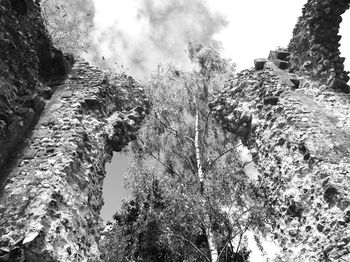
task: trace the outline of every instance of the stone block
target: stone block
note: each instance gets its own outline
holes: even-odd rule
[[[95,97],[89,97],[91,98],[87,98],[86,97],[85,102],[88,107],[91,107],[100,106],[100,102],[101,103],[99,99]]]
[[[280,69],[284,70],[288,69],[288,68],[290,64],[289,62],[276,59],[274,62],[275,65]]]
[[[256,70],[261,70],[263,69],[265,64],[267,61],[267,59],[261,58],[257,59],[254,60],[254,65]]]
[[[283,61],[288,59],[286,58],[289,57],[289,53],[284,51],[270,51],[268,58],[268,60],[269,60],[274,63],[277,67],[283,70],[287,69],[288,68],[290,64],[288,61]],[[279,57],[282,57],[284,60],[279,59]]]
[[[282,50],[277,50],[276,53],[276,58],[280,60],[286,61],[288,58],[289,56],[290,58],[290,53],[288,51]]]
[[[264,105],[277,105],[279,98],[280,97],[274,96],[267,96],[269,97],[265,97],[264,100]]]

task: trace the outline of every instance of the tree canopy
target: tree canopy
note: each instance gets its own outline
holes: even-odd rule
[[[44,0],[40,2],[41,6],[42,14],[44,21],[46,27],[54,45],[58,48],[65,52],[70,52],[75,54],[81,52],[88,47],[88,36],[89,30],[93,25],[93,5],[91,1],[81,0],[72,1],[56,0]]]
[[[124,202],[122,211],[115,215],[116,224],[111,232],[113,240],[104,243],[118,242],[121,247],[105,253],[106,258],[112,254],[120,260],[105,260],[113,261],[247,261],[249,254],[244,244],[244,233],[250,228],[261,226],[265,218],[262,209],[256,202],[259,197],[258,190],[244,172],[236,150],[240,143],[234,135],[225,132],[212,116],[208,106],[209,101],[214,91],[218,91],[224,86],[224,82],[235,66],[228,60],[222,59],[218,50],[212,46],[189,43],[188,50],[190,59],[197,64],[197,71],[185,72],[170,65],[158,67],[158,71],[153,75],[148,88],[148,94],[152,104],[152,111],[138,134],[138,138],[130,147],[133,158],[133,164],[128,173],[127,184],[132,193],[132,200]]]

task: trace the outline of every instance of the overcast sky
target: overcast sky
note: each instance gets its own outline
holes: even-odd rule
[[[223,55],[237,64],[237,69],[241,70],[252,66],[254,58],[267,57],[269,51],[279,46],[286,47],[292,35],[293,28],[302,12],[302,8],[307,0],[207,0],[109,0],[94,0],[95,9],[94,26],[92,45],[98,52],[88,54],[87,59],[96,63],[102,62],[102,55],[105,59],[104,62],[118,70],[123,70],[141,80],[146,79],[159,63],[174,63],[186,68],[190,67],[189,61],[185,52],[186,43],[190,40],[198,40],[203,41],[216,40],[221,42],[223,49]],[[107,166],[107,175],[104,192],[105,204],[101,214],[105,221],[111,218],[120,205],[120,200],[123,194],[122,185],[122,175],[127,169],[128,162],[126,157],[120,157],[116,154],[111,164]],[[350,12],[348,12],[341,26],[342,42],[341,49],[343,56],[350,58],[350,34],[343,34],[345,32],[350,32]],[[350,68],[348,60],[346,62],[347,68]]]

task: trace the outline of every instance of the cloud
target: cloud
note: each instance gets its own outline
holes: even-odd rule
[[[221,15],[210,10],[206,2],[202,0],[167,0],[169,1],[159,0],[123,1],[119,0],[111,1],[105,0],[94,0],[95,10],[94,24],[95,26],[90,35],[91,39],[91,45],[88,59],[93,61],[96,64],[104,64],[108,66],[125,70],[129,68],[128,73],[140,79],[148,77],[151,71],[155,70],[158,64],[172,63],[180,65],[185,68],[190,68],[190,63],[185,50],[188,41],[198,41],[203,42],[212,41],[215,34],[216,34],[227,25],[226,19]]]

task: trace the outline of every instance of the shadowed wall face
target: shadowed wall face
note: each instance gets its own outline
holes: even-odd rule
[[[348,73],[344,71],[344,58],[340,56],[339,46],[339,42],[341,38],[338,34],[340,24],[342,20],[341,15],[349,8],[350,0],[327,0],[323,1],[313,0],[309,0],[304,7],[302,16],[300,17],[296,26],[293,32],[293,37],[289,45],[289,50],[291,53],[291,62],[293,71],[306,72],[317,77],[321,77],[325,80],[329,80],[333,88],[337,89],[341,89],[346,92],[349,92],[349,88],[346,84],[349,79]]]
[[[23,137],[26,133],[36,122],[45,105],[45,100],[49,98],[52,94],[51,88],[42,84],[50,84],[51,80],[61,81],[67,73],[69,65],[61,51],[54,48],[48,36],[42,20],[39,4],[33,1],[25,1],[5,0],[0,2],[0,93],[0,168],[6,164],[15,148],[21,144]]]

